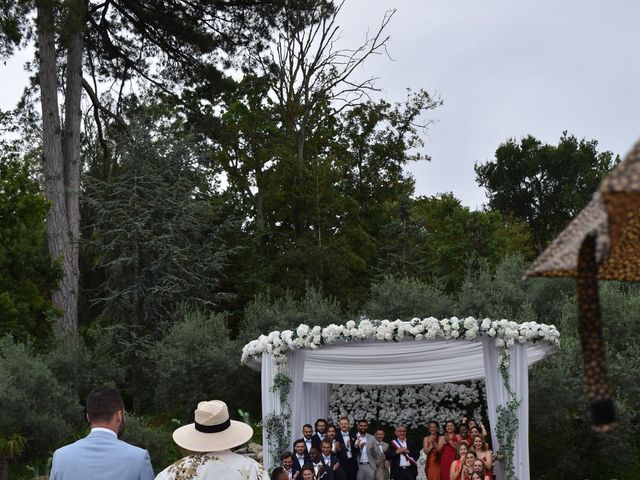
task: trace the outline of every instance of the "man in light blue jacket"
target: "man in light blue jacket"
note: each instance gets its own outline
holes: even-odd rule
[[[120,394],[111,387],[97,387],[89,393],[86,403],[87,418],[91,425],[91,433],[84,438],[59,449],[54,453],[50,480],[152,480],[154,475],[147,450],[127,444],[117,438],[124,432],[125,422],[124,403]]]

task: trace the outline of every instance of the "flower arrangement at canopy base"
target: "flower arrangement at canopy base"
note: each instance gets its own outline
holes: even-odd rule
[[[352,422],[362,419],[378,425],[394,426],[401,422],[411,429],[426,426],[429,421],[433,420],[441,424],[450,419],[458,420],[465,416],[480,420],[485,394],[483,380],[464,383],[445,383],[411,386],[384,386],[334,385],[329,402],[329,413],[331,421],[336,425],[340,417],[347,416]]]

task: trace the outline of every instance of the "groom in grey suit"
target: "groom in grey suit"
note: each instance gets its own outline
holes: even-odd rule
[[[125,424],[124,402],[117,391],[109,387],[98,387],[90,392],[86,401],[86,410],[87,418],[91,425],[91,433],[83,439],[59,449],[54,453],[50,480],[153,480],[154,475],[147,451],[128,444],[118,439],[124,430]]]
[[[374,461],[371,457],[371,451],[370,447],[374,444],[375,440],[373,436],[367,432],[368,428],[368,424],[367,420],[362,419],[358,421],[357,426],[358,431],[356,435],[355,445],[356,447],[356,455],[358,462],[357,480],[374,480],[375,471],[376,469]]]
[[[385,434],[383,429],[377,429],[375,432],[375,441],[370,447],[371,457],[374,463],[375,467],[374,480],[389,480],[390,476],[388,463],[386,459],[386,453],[389,447],[388,443],[384,442],[384,436]]]

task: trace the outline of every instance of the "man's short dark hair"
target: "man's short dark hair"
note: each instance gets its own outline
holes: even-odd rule
[[[304,440],[302,439],[298,439],[293,443],[294,449],[296,445],[300,443],[305,444],[305,449],[306,447],[306,445]]]
[[[292,452],[288,451],[286,451],[281,454],[280,459],[281,461],[287,458],[293,457],[293,456]]]
[[[313,430],[313,429],[312,425],[308,424],[304,424],[303,427],[303,429],[308,428]]]
[[[93,389],[88,395],[86,401],[86,412],[90,423],[109,422],[119,410],[124,410],[124,402],[119,392],[111,387],[105,386],[101,386]]]

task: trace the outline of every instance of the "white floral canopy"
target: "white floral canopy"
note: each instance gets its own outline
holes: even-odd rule
[[[411,385],[463,381],[485,377],[488,412],[494,449],[507,452],[506,469],[498,467],[496,473],[499,479],[506,477],[529,480],[528,429],[528,366],[553,354],[559,348],[559,333],[555,327],[533,322],[517,323],[512,321],[468,318],[437,319],[430,317],[423,319],[415,318],[410,321],[364,320],[325,327],[301,325],[295,330],[274,331],[247,344],[243,349],[242,362],[261,372],[263,419],[282,414],[284,409],[290,409],[290,430],[284,432],[289,446],[304,424],[328,416],[329,395],[333,384],[390,385]],[[499,416],[510,408],[513,413],[512,438],[502,436],[503,446],[494,426],[506,423]],[[287,397],[287,405],[283,405],[274,385],[274,378],[283,373],[291,379],[291,387]],[[264,428],[263,441],[271,455],[265,455],[265,468],[279,452]]]

